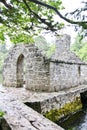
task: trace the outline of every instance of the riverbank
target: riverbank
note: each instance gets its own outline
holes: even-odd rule
[[[67,118],[63,118],[63,119],[57,122],[57,124],[64,128],[66,130],[87,130],[87,107],[85,110],[83,109],[77,112],[72,114],[72,115]]]

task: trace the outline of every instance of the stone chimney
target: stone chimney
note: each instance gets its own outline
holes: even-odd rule
[[[62,36],[61,35],[58,39],[57,37],[56,40],[55,45],[56,43],[55,55],[59,55],[58,56],[62,54],[63,53],[68,53],[68,52],[70,49],[70,36],[66,34]]]

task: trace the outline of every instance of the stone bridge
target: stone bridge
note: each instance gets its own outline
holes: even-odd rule
[[[62,130],[64,129],[59,126],[55,124],[51,121],[47,119],[43,116],[35,111],[31,108],[25,105],[24,103],[29,102],[40,102],[45,103],[45,100],[47,100],[49,96],[51,98],[50,94],[47,98],[44,94],[41,94],[41,95],[34,92],[29,92],[31,91],[26,90],[23,88],[8,88],[0,86],[0,111],[4,111],[5,114],[3,119],[0,120],[0,126],[1,126],[0,130]],[[38,108],[40,109],[39,106]]]
[[[37,48],[34,44],[29,45],[27,44],[20,44],[13,47],[10,51],[6,59],[5,60],[3,68],[3,86],[5,87],[0,87],[0,109],[5,112],[4,119],[6,126],[7,127],[3,126],[3,119],[1,122],[3,130],[11,130],[9,129],[16,130],[62,130],[64,129],[55,124],[47,119],[41,115],[52,110],[59,109],[63,108],[67,103],[71,103],[77,99],[82,101],[83,93],[87,91],[87,64],[81,61],[75,54],[70,51],[70,38],[67,34],[57,39],[55,44],[56,48],[54,52],[50,58],[49,58],[42,54],[41,50]],[[62,113],[63,115],[64,117],[64,113]],[[28,107],[31,106],[32,108]],[[35,112],[38,111],[39,113]]]
[[[85,92],[86,90],[87,92],[87,85],[82,85],[73,89],[72,87],[71,89],[64,91],[55,92],[49,93],[45,92],[38,93],[40,92],[34,92],[27,90],[24,88],[15,88],[9,87],[9,88],[1,86],[0,87],[0,111],[4,111],[5,114],[3,119],[0,120],[0,124],[2,128],[2,129],[0,127],[0,130],[64,130],[64,129],[59,126],[55,124],[51,121],[47,119],[43,116],[40,114],[43,114],[51,110],[59,109],[63,107],[64,105],[68,103],[72,103],[76,98],[79,98],[79,100],[81,96],[80,94]],[[27,104],[34,104],[32,105],[34,109],[33,109],[26,105]],[[37,111],[39,112],[36,112]]]

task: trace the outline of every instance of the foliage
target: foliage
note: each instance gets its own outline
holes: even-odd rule
[[[87,43],[85,39],[84,40],[80,34],[78,34],[73,45],[71,46],[71,50],[76,53],[76,55],[80,57],[80,59],[87,62]]]
[[[40,33],[40,31],[44,29],[53,31],[57,31],[57,30],[62,28],[64,25],[63,23],[54,20],[54,16],[57,14],[60,18],[72,24],[81,26],[82,28],[87,29],[86,13],[85,15],[83,15],[83,11],[86,11],[87,4],[85,1],[84,4],[85,5],[83,8],[75,10],[74,12],[71,12],[69,18],[68,17],[67,19],[68,15],[64,16],[59,12],[63,9],[64,9],[63,5],[61,0],[41,0],[43,1],[37,0],[8,0],[10,1],[4,0],[0,0],[0,36],[0,40],[3,42],[5,39],[4,35],[8,35],[11,39],[11,41],[15,43],[15,44],[19,42],[32,42],[33,38],[32,40],[33,35]],[[80,18],[81,15],[82,17],[83,18],[78,20],[78,16]],[[70,19],[71,16],[73,16],[74,17]],[[74,20],[77,19],[76,21]]]
[[[63,24],[61,23],[55,22],[53,18],[55,14],[55,12],[50,9],[47,9],[47,7],[43,6],[40,5],[28,0],[10,0],[10,3],[4,3],[5,0],[2,1],[4,2],[0,1],[1,2],[0,4],[1,8],[0,13],[0,21],[2,24],[0,26],[0,37],[1,41],[4,41],[5,38],[4,37],[5,34],[9,36],[11,39],[11,41],[15,43],[15,44],[21,42],[28,42],[26,43],[32,42],[33,38],[32,38],[34,34],[35,34],[39,33],[42,29],[53,30],[53,28],[58,29],[59,27],[59,29],[63,27]],[[59,0],[54,0],[56,1],[51,0],[47,1],[48,0],[42,0],[43,3],[48,4],[50,3],[50,5],[56,7],[54,8],[58,8],[58,10],[63,9],[62,2]],[[3,2],[5,6],[2,5]]]
[[[78,55],[82,60],[87,62],[87,41],[84,46],[79,50]]]
[[[0,117],[3,117],[4,113],[5,112],[1,112],[0,110]]]
[[[34,39],[35,43],[38,48],[40,49],[43,54],[44,55],[48,58],[50,58],[55,51],[55,44],[53,43],[48,43],[44,37],[43,36],[39,36],[35,38]]]

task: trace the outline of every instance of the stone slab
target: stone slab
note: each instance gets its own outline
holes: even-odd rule
[[[9,128],[5,128],[5,126],[1,126],[5,129],[3,130],[11,130],[9,129],[14,130],[63,130],[63,128],[62,128],[51,121],[47,119],[43,116],[37,112],[35,111],[31,108],[27,106],[23,103],[21,102],[25,99],[29,98],[29,96],[33,95],[34,97],[36,93],[31,92],[27,91],[23,91],[24,89],[25,88],[21,89],[9,88],[5,88],[1,86],[0,87],[0,110],[5,112],[4,118],[9,126]]]
[[[64,129],[50,121],[37,112],[32,109],[23,103],[34,103],[39,104],[40,113],[45,113],[43,112],[49,111],[52,109],[59,108],[64,105],[64,103],[68,102],[69,100],[72,101],[76,96],[80,96],[80,93],[87,91],[87,85],[81,85],[77,87],[62,91],[49,93],[42,92],[44,93],[38,92],[34,92],[27,90],[24,88],[10,88],[4,87],[0,85],[0,110],[4,111],[5,113],[4,118],[7,122],[12,130],[62,130]],[[10,129],[5,129],[8,130]]]

